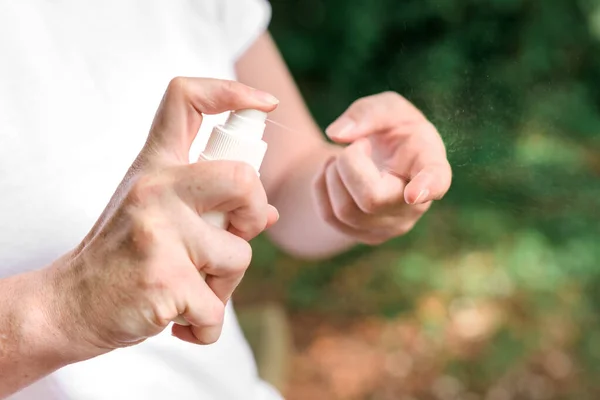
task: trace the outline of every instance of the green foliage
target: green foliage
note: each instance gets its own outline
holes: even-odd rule
[[[600,1],[543,0],[330,0],[274,1],[271,30],[299,84],[315,117],[323,127],[333,120],[356,98],[385,90],[396,90],[420,107],[436,125],[444,138],[454,173],[453,187],[445,199],[434,206],[412,233],[374,250],[361,247],[349,255],[301,269],[283,281],[291,308],[326,310],[335,313],[380,313],[388,316],[412,310],[418,298],[434,292],[449,300],[464,297],[502,302],[510,312],[491,347],[477,362],[482,364],[479,386],[499,375],[537,349],[538,341],[524,338],[543,338],[548,314],[563,317],[580,332],[574,345],[567,344],[589,375],[600,370],[600,322],[596,316],[600,310],[600,218]],[[256,253],[269,252],[268,263],[258,262],[257,275],[264,277],[265,265],[281,258],[264,242]],[[599,390],[591,378],[584,383]],[[282,277],[275,272],[269,276],[276,280]],[[527,323],[513,323],[523,317]]]

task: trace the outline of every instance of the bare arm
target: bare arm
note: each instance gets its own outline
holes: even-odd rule
[[[66,365],[71,362],[69,344],[67,340],[49,323],[50,319],[49,299],[53,297],[48,295],[49,286],[45,284],[46,278],[45,271],[36,271],[7,278],[0,280],[0,398],[4,398],[24,387],[29,385],[50,373]]]
[[[306,258],[317,258],[329,256],[346,249],[356,242],[335,230],[319,216],[313,189],[314,180],[326,161],[340,150],[339,146],[329,144],[324,139],[319,128],[310,114],[295,83],[270,35],[266,32],[254,44],[240,60],[237,65],[238,80],[248,85],[259,88],[275,95],[280,101],[278,108],[270,114],[270,118],[290,128],[290,130],[271,124],[267,125],[265,136],[269,149],[261,172],[261,176],[271,203],[279,210],[281,216],[279,222],[269,230],[270,236],[275,243],[293,255]]]
[[[172,80],[160,104],[146,142],[97,223],[77,247],[47,268],[0,280],[0,398],[4,398],[63,366],[107,353],[112,350],[137,344],[160,333],[175,319],[184,318],[185,325],[173,324],[172,334],[182,340],[197,344],[215,343],[221,333],[225,307],[250,262],[251,250],[247,242],[275,221],[277,214],[268,203],[262,186],[253,169],[246,164],[223,161],[188,164],[187,155],[205,114],[218,114],[226,110],[251,108],[268,112],[275,108],[272,95],[229,81],[180,77]],[[213,210],[230,214],[230,231],[223,231],[203,222],[200,215]]]

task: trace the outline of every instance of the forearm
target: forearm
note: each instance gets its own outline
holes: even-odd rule
[[[0,399],[4,398],[31,384],[39,379],[69,363],[69,356],[68,341],[63,339],[50,320],[51,312],[49,308],[49,289],[45,283],[47,271],[43,270],[19,275],[0,280]]]
[[[317,258],[329,256],[346,249],[353,244],[351,240],[336,231],[320,217],[313,194],[313,182],[319,170],[330,156],[336,152],[339,147],[327,144],[319,128],[310,114],[294,81],[269,34],[265,33],[238,63],[237,68],[239,79],[248,85],[265,90],[279,98],[280,104],[268,117],[277,124],[268,124],[265,136],[269,148],[261,170],[261,176],[271,203],[277,207],[280,213],[280,220],[268,231],[273,241],[289,253],[302,258]]]

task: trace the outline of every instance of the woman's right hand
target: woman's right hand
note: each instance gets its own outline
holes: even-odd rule
[[[147,141],[100,218],[80,246],[50,267],[47,272],[51,282],[50,317],[72,344],[78,359],[89,358],[117,348],[136,344],[164,330],[173,319],[181,315],[191,326],[173,325],[173,334],[180,339],[201,344],[216,342],[220,334],[226,304],[250,263],[251,251],[248,241],[276,221],[278,213],[267,201],[265,192],[254,170],[247,164],[224,161],[188,163],[189,148],[202,122],[202,114],[215,114],[230,110],[253,108],[268,112],[276,108],[277,100],[271,96],[236,82],[210,79],[176,78],[170,83],[154,120]],[[216,228],[203,221],[199,216],[208,211],[227,212],[230,223],[228,231]]]

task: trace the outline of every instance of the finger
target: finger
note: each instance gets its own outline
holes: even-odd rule
[[[224,304],[213,292],[199,274],[192,274],[187,277],[185,299],[186,306],[180,316],[190,325],[185,326],[178,324],[172,328],[173,334],[183,340],[199,344],[208,344],[213,343],[219,338],[222,327],[224,315]]]
[[[365,214],[372,214],[393,208],[404,202],[403,195],[405,184],[403,178],[378,169],[370,156],[370,144],[368,139],[360,139],[349,146],[338,156],[337,167],[340,178],[357,205]]]
[[[272,205],[268,204],[267,207],[267,216],[266,225],[263,230],[257,231],[256,235],[247,233],[249,231],[241,231],[233,225],[229,223],[227,230],[231,233],[245,240],[249,241],[256,237],[259,234],[268,229],[277,223],[280,217],[278,210]]]
[[[178,162],[187,163],[189,150],[202,122],[202,114],[218,114],[226,111],[250,108],[270,112],[276,107],[278,100],[270,94],[252,88],[235,81],[204,78],[193,78],[177,77],[170,82],[160,104],[151,128],[150,133],[142,154],[151,157],[158,155]]]
[[[358,232],[359,237],[376,236],[387,237],[396,236],[408,232],[414,224],[414,222],[423,211],[414,207],[409,207],[402,202],[397,203],[393,203],[393,207],[388,207],[385,211],[374,214],[366,214],[358,207],[346,188],[343,183],[336,168],[336,162],[332,162],[326,170],[326,181],[333,212],[335,216],[339,221]]]
[[[449,189],[451,182],[451,169],[448,163],[442,163],[440,164],[433,164],[425,167],[412,179],[406,187],[405,194],[405,200],[407,204],[423,204],[435,200],[441,199]]]
[[[272,208],[268,204],[266,194],[258,176],[252,167],[242,162],[224,161],[204,161],[195,164],[173,168],[171,172],[171,181],[179,198],[199,215],[212,211],[227,213],[230,225],[229,230],[244,239],[249,240],[253,238],[265,229],[271,218]]]
[[[206,282],[216,297],[220,300],[222,304],[227,302],[243,277],[250,263],[252,255],[252,250],[248,242],[224,230],[199,220],[194,226],[187,229],[181,234],[190,258],[196,267],[206,278]]]
[[[336,219],[350,227],[358,229],[360,228],[364,229],[370,219],[373,217],[364,213],[358,206],[341,179],[337,166],[337,161],[335,160],[328,164],[325,170],[325,180],[332,211]]]
[[[194,344],[202,344],[198,340],[194,335],[191,329],[191,326],[187,324],[174,323],[171,328],[172,335],[183,341],[188,342]]]
[[[356,101],[336,120],[326,129],[326,133],[332,140],[342,143],[349,143],[376,132],[399,128],[401,132],[409,133],[412,129],[406,129],[412,125],[421,123],[426,120],[423,114],[410,102],[395,92],[386,92],[365,97]]]
[[[337,231],[363,243],[375,245],[382,243],[386,238],[382,235],[376,234],[373,232],[366,232],[354,228],[341,222],[335,215],[331,202],[330,190],[327,184],[326,172],[330,165],[334,159],[332,157],[325,165],[322,171],[317,177],[314,182],[314,193],[316,197],[316,203],[318,206],[318,212],[321,217],[322,218]]]
[[[278,210],[273,206],[272,205],[268,205],[268,209],[267,224],[265,229],[268,229],[278,222],[278,221],[280,217]]]
[[[223,303],[227,303],[235,290],[241,281],[252,259],[252,249],[249,243],[231,233],[220,230],[223,234],[228,235],[228,239],[229,247],[222,248],[218,249],[214,248],[207,253],[211,260],[204,269],[207,275],[206,282],[216,295]],[[210,227],[215,230],[219,230],[218,228]]]

